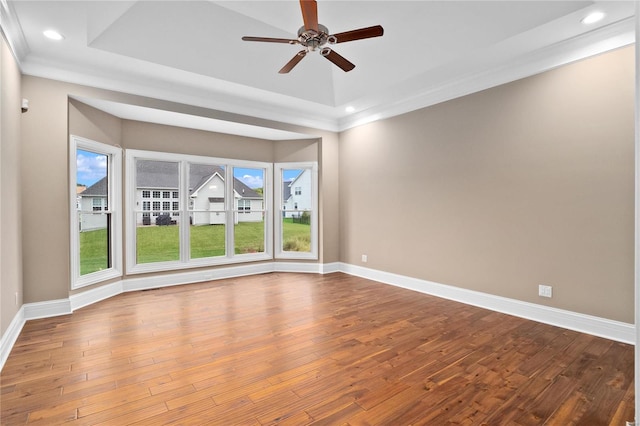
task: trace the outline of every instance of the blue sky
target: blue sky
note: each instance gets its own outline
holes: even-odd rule
[[[107,175],[107,156],[105,155],[81,150],[77,150],[77,160],[76,164],[77,174],[76,183],[90,186]]]
[[[258,188],[262,188],[264,184],[264,174],[263,169],[240,168],[234,167],[234,177],[238,179],[244,183],[248,186],[253,189]],[[284,180],[289,181],[293,179],[299,175],[302,170],[296,169],[285,169],[283,172]]]
[[[105,176],[107,172],[107,156],[105,155],[82,150],[77,150],[77,183],[83,184],[89,187]],[[251,188],[262,188],[264,184],[264,169],[243,168],[233,167],[234,177],[240,180]],[[296,169],[285,169],[283,172],[284,180],[289,181],[297,177],[302,170]]]

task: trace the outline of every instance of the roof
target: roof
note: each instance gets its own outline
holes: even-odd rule
[[[291,196],[291,185],[292,181],[286,181],[284,182],[283,183],[283,194],[282,192],[283,201],[287,201]]]
[[[152,160],[138,160],[136,166],[136,183],[138,188],[178,189],[179,175],[178,163]],[[191,164],[189,168],[189,192],[190,194],[202,187],[214,174],[218,173],[224,181],[225,172],[223,167],[215,165]],[[244,198],[254,198],[263,199],[262,195],[249,187],[238,179],[234,177],[234,189],[238,194]]]
[[[77,195],[84,196],[107,196],[107,187],[108,177],[106,176],[101,179],[85,189]]]

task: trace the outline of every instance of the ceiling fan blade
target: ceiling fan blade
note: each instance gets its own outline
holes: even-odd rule
[[[242,40],[246,41],[267,42],[280,43],[295,44],[299,44],[299,41],[294,39],[273,38],[265,37],[244,36],[243,35]]]
[[[307,50],[302,50],[296,54],[279,72],[280,74],[284,74],[289,72],[306,56],[307,52]]]
[[[384,32],[383,27],[379,25],[374,26],[338,33],[331,36],[336,38],[335,43],[339,43],[352,41],[369,38],[382,36]]]
[[[346,72],[350,71],[355,68],[355,65],[331,49],[326,47],[325,46],[320,53],[329,60]]]
[[[319,34],[318,22],[317,3],[315,0],[300,0],[300,4],[303,17],[304,25],[305,30],[312,30]]]

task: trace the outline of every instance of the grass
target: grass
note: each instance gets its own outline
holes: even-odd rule
[[[141,264],[148,263],[179,260],[179,226],[144,226],[137,228],[137,262]],[[107,250],[107,238],[106,229],[80,233],[80,263],[81,275],[101,270],[108,267]],[[190,227],[191,255],[192,259],[212,257],[225,255],[225,225],[206,225],[204,226],[194,226]],[[264,252],[264,222],[241,222],[236,225],[234,230],[235,246],[235,254],[254,253]],[[309,252],[311,236],[310,225],[293,223],[291,218],[283,220],[283,250],[288,251]]]
[[[107,233],[106,228],[97,230],[84,232],[80,232],[80,273],[83,275],[109,268],[107,252]]]
[[[311,252],[311,227],[307,224],[293,223],[293,218],[284,218],[282,223],[283,229],[283,251],[304,252]]]

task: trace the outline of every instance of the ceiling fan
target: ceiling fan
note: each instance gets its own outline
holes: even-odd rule
[[[350,71],[356,66],[326,45],[329,45],[381,36],[383,35],[383,28],[379,25],[358,29],[330,35],[327,27],[318,23],[317,4],[316,0],[300,0],[300,3],[304,24],[298,31],[298,39],[291,39],[245,36],[241,39],[245,41],[250,41],[295,44],[301,45],[305,48],[299,52],[278,72],[282,74],[290,72],[306,55],[310,51],[314,51],[319,50],[320,54],[339,67],[346,72]]]

